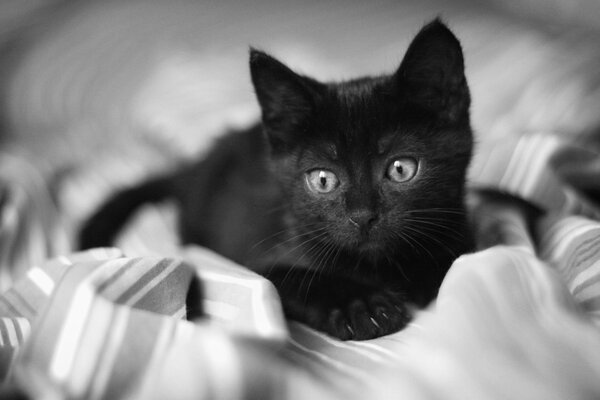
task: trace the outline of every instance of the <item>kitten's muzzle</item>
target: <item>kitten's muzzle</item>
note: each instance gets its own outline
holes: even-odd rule
[[[372,211],[368,210],[358,210],[360,211],[355,211],[350,215],[349,220],[352,224],[364,232],[367,232],[377,220],[377,214]]]

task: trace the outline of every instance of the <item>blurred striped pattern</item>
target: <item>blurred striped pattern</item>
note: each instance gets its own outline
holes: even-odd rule
[[[469,398],[586,399],[600,396],[600,356],[593,349],[600,348],[600,278],[598,246],[600,223],[580,216],[545,216],[537,225],[536,240],[531,237],[515,210],[505,209],[500,224],[511,246],[499,246],[457,259],[445,280],[436,304],[420,313],[403,332],[364,342],[340,342],[300,324],[292,323],[288,335],[275,291],[266,280],[212,253],[196,247],[182,249],[181,260],[155,257],[126,258],[117,249],[100,249],[55,259],[31,270],[1,297],[0,357],[3,374],[12,370],[12,378],[37,399],[54,392],[59,398],[255,398],[260,399],[309,398],[397,398],[423,399],[438,398],[460,399]],[[209,318],[192,323],[185,320],[185,299],[191,278],[197,272],[205,285],[205,307]],[[489,203],[485,206],[498,211],[501,205]]]

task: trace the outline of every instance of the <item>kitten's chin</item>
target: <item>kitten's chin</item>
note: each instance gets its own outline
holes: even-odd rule
[[[366,240],[362,241],[352,248],[360,254],[360,255],[369,259],[376,260],[383,257],[385,250],[383,245],[379,242],[372,240]]]
[[[367,240],[369,241],[364,241],[360,242],[356,248],[361,252],[369,253],[370,252],[378,252],[382,251],[383,247],[382,245],[371,240]]]
[[[386,241],[381,238],[376,232],[372,232],[369,234],[357,234],[355,231],[350,233],[336,239],[339,247],[349,254],[363,258],[367,258],[373,260],[384,258],[386,253],[390,250],[386,246]]]

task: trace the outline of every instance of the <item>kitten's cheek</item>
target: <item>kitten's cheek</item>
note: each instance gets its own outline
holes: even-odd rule
[[[338,246],[345,247],[358,243],[358,236],[354,230],[344,224],[335,223],[329,231],[330,237],[335,241]]]

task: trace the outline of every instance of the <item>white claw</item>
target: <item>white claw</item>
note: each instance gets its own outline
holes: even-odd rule
[[[354,331],[353,330],[349,324],[346,325],[346,326],[348,330],[349,330],[352,335],[354,335]]]

